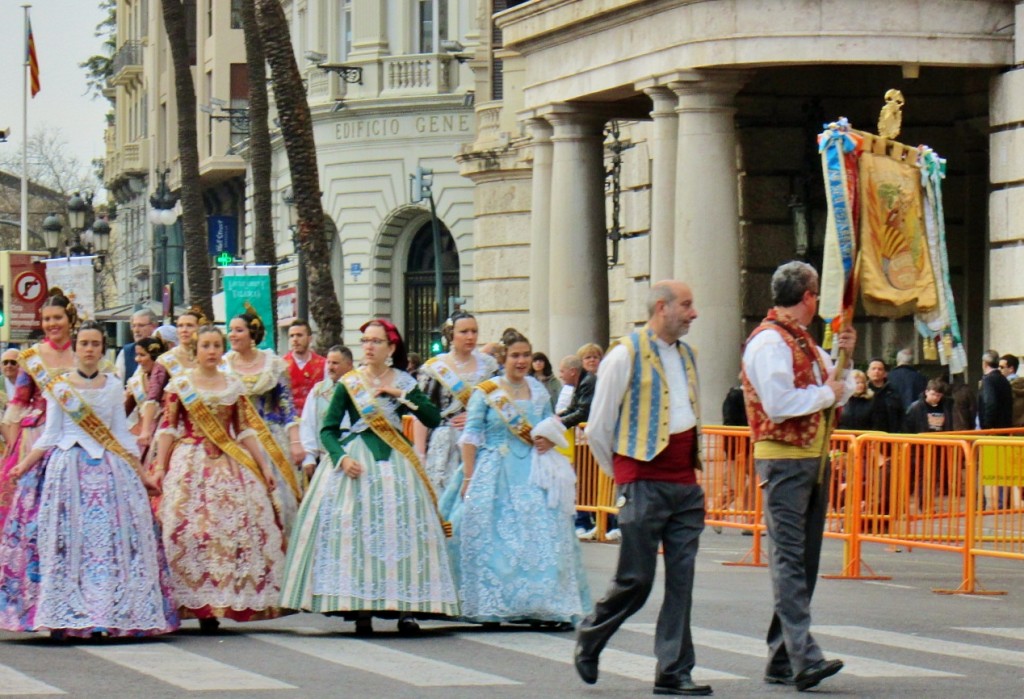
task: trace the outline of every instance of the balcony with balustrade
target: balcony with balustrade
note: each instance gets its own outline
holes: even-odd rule
[[[141,83],[143,71],[143,43],[138,40],[130,40],[124,42],[113,56],[109,81],[110,86],[130,85],[137,82]]]

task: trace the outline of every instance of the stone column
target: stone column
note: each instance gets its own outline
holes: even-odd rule
[[[738,186],[734,97],[742,85],[742,75],[734,72],[695,72],[683,75],[669,84],[678,97],[678,141],[675,201],[675,239],[673,261],[673,276],[691,285],[699,315],[687,340],[701,353],[701,399],[704,421],[711,423],[720,420],[720,406],[728,388],[734,384],[740,368],[742,333],[739,238]]]
[[[677,97],[673,91],[664,86],[652,86],[641,88],[653,100],[653,131],[650,149],[653,161],[652,170],[650,251],[650,277],[651,283],[672,278],[674,257],[676,165],[678,136]]]
[[[603,128],[605,117],[559,105],[544,116],[553,127],[552,141],[550,254],[549,315],[550,331],[549,356],[554,363],[586,342],[596,342],[605,347],[608,340],[608,286],[604,197]]]
[[[553,127],[544,118],[533,118],[526,121],[532,136],[532,186],[530,232],[530,271],[529,320],[528,336],[539,351],[547,352],[550,345],[550,319],[549,306],[550,300],[551,229],[552,139]],[[561,358],[551,358],[554,363]]]
[[[1020,329],[1024,324],[1024,279],[1020,272],[1024,263],[1024,176],[1024,161],[1016,155],[1024,145],[1024,65],[993,77],[990,86],[989,127],[989,165],[987,287],[985,314],[984,346],[966,346],[972,368],[986,347],[993,347],[1002,352],[1020,352]],[[1024,59],[1024,49],[1020,49],[1019,61]],[[968,280],[977,286],[977,280]]]

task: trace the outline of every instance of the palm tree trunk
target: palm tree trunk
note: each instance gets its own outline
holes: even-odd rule
[[[272,220],[272,198],[271,185],[272,163],[271,141],[268,123],[268,102],[266,65],[262,41],[259,35],[254,0],[244,0],[241,4],[241,16],[245,42],[249,84],[249,156],[252,175],[254,254],[256,264],[270,265],[270,284],[272,291],[277,289],[276,244]],[[276,304],[271,303],[271,327],[276,329]]]
[[[174,71],[175,98],[177,110],[178,144],[180,168],[183,234],[186,257],[189,304],[198,305],[211,320],[214,316],[212,302],[212,284],[207,233],[201,190],[196,119],[196,98],[188,51],[185,8],[181,0],[161,0],[164,25],[168,40]]]
[[[301,76],[297,66],[285,16],[279,0],[255,0],[257,21],[267,60],[271,68],[276,104],[289,165],[298,218],[298,240],[306,261],[310,312],[318,328],[317,346],[322,352],[341,341],[342,315],[330,273],[330,253],[324,234],[324,221],[315,144],[309,107]]]

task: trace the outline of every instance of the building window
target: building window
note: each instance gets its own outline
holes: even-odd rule
[[[419,53],[435,53],[440,52],[440,43],[448,38],[448,0],[416,0],[417,22],[417,33],[415,51]]]
[[[235,146],[246,140],[249,135],[248,109],[249,105],[249,81],[247,64],[243,63],[230,65],[230,119],[230,145]]]
[[[207,9],[207,36],[209,37],[213,35],[213,10],[214,0],[208,0]]]
[[[340,28],[340,50],[339,61],[345,61],[351,52],[353,39],[352,8],[352,0],[342,0],[341,5]]]
[[[242,0],[231,0],[231,29],[242,29],[242,15],[241,17]]]

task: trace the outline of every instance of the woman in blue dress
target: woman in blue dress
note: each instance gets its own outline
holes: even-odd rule
[[[507,349],[503,376],[478,384],[470,399],[465,427],[461,439],[464,477],[461,490],[463,499],[457,520],[460,569],[459,593],[463,617],[476,623],[545,622],[572,627],[592,610],[591,600],[572,523],[572,496],[553,494],[557,479],[539,477],[535,463],[553,447],[548,438],[529,436],[535,424],[551,416],[550,395],[542,384],[528,375],[533,355],[529,341],[513,328],[504,332],[502,341]]]

